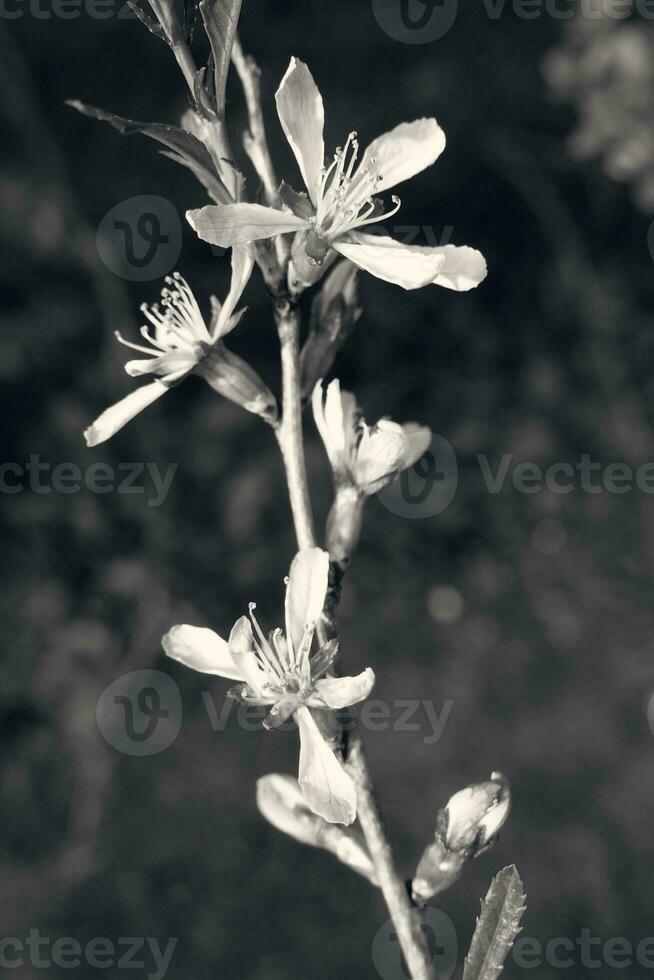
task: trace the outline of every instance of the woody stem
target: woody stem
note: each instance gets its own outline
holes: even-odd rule
[[[374,795],[371,778],[359,732],[356,728],[350,734],[347,766],[357,786],[357,814],[387,907],[412,980],[432,980],[434,975],[421,925],[419,911],[413,906],[407,890],[396,868],[390,843],[387,837],[378,804]],[[280,339],[283,389],[283,418],[276,431],[286,470],[288,489],[298,547],[302,549],[314,546],[315,540],[305,461],[302,425],[299,346],[300,314],[296,303],[287,296],[278,296],[275,301],[275,318]]]

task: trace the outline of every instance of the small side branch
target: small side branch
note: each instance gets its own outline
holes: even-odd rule
[[[279,184],[274,169],[267,142],[261,99],[260,81],[261,71],[252,57],[244,54],[237,37],[232,48],[232,60],[239,76],[245,97],[249,121],[249,132],[244,133],[244,147],[262,183],[266,201],[269,206],[279,208],[280,204],[278,190]]]

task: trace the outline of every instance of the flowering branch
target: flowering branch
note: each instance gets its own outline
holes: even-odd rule
[[[191,669],[237,682],[228,695],[267,709],[263,728],[274,730],[293,717],[299,733],[298,779],[272,774],[259,781],[256,797],[262,813],[278,828],[305,843],[328,850],[382,890],[412,980],[432,980],[433,971],[418,907],[454,882],[468,861],[491,845],[508,812],[510,797],[504,776],[494,772],[488,782],[460,790],[438,814],[434,839],[425,850],[409,890],[398,873],[377,802],[360,734],[350,714],[347,736],[340,713],[368,698],[376,679],[371,667],[354,676],[341,676],[336,667],[339,649],[336,615],[342,578],[358,544],[365,502],[420,458],[430,444],[431,432],[426,427],[383,420],[368,426],[353,396],[334,379],[323,392],[322,381],[361,313],[356,300],[358,269],[408,290],[435,285],[458,291],[475,288],[487,274],[483,255],[468,246],[413,246],[361,230],[397,212],[401,202],[395,194],[386,214],[379,195],[433,164],[445,147],[445,136],[434,118],[403,123],[374,140],[361,154],[355,131],[326,163],[323,98],[307,66],[293,57],[275,96],[279,120],[296,159],[305,191],[277,181],[265,133],[258,66],[243,54],[235,34],[242,0],[201,0],[199,7],[212,54],[207,65],[197,71],[185,25],[180,24],[171,0],[149,0],[159,23],[140,15],[151,31],[169,42],[192,94],[192,105],[177,126],[136,122],[74,102],[83,113],[109,122],[122,133],[142,133],[164,145],[168,156],[193,171],[214,203],[186,213],[200,239],[231,251],[231,284],[223,303],[213,297],[208,321],[186,280],[177,273],[167,277],[160,304],[142,307],[145,319],[140,341],[117,339],[143,356],[126,362],[127,375],[151,379],[103,412],[85,432],[88,445],[100,444],[191,374],[201,378],[213,389],[273,426],[282,455],[298,549],[286,580],[285,626],[264,634],[249,603],[249,616],[240,616],[226,640],[211,630],[184,624],[173,626],[162,640],[167,655]],[[280,343],[282,406],[250,365],[227,348],[224,339],[239,323],[245,310],[237,308],[256,263],[268,287]],[[305,461],[302,409],[308,399],[334,475],[334,500],[326,527],[327,550],[317,548]],[[240,76],[250,122],[243,145],[261,182],[266,206],[247,198],[245,179],[232,155],[225,117],[225,85],[230,59]],[[493,970],[506,954],[519,912],[517,886],[502,879],[486,919],[491,923],[509,907],[513,929],[500,936],[493,950]],[[299,297],[308,288],[315,289],[310,330],[302,348]],[[480,964],[475,980],[490,980],[478,955],[471,962]]]

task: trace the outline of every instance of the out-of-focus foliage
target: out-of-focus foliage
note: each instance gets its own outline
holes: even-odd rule
[[[553,90],[563,99],[574,104],[578,114],[578,125],[570,141],[571,152],[582,159],[601,158],[606,172],[611,178],[631,184],[637,205],[648,214],[654,211],[654,27],[651,20],[639,20],[637,15],[629,16],[629,5],[622,5],[616,17],[616,6],[608,0],[596,0],[584,4],[581,10],[566,27],[563,42],[549,54],[545,62],[546,77]]]

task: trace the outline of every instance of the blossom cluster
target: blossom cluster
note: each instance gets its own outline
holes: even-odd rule
[[[335,500],[327,530],[328,551],[315,547],[302,548],[292,561],[286,587],[285,628],[263,633],[250,603],[249,614],[237,620],[227,639],[208,629],[185,624],[174,626],[162,640],[166,655],[192,669],[234,681],[230,696],[270,708],[263,727],[274,730],[291,717],[296,721],[300,739],[298,787],[310,810],[328,824],[351,825],[357,814],[357,789],[338,748],[325,739],[318,713],[346,710],[369,696],[375,677],[370,667],[356,676],[337,676],[333,666],[340,646],[336,637],[327,635],[324,609],[329,590],[330,562],[346,561],[357,540],[363,502],[416,462],[429,446],[431,430],[413,423],[401,425],[385,417],[372,426],[365,422],[353,394],[342,390],[337,379],[322,387],[337,352],[361,314],[357,301],[357,275],[360,270],[408,290],[435,284],[458,292],[476,287],[486,276],[485,258],[472,247],[407,245],[370,230],[396,214],[401,202],[395,194],[386,206],[381,195],[434,164],[445,148],[445,136],[433,117],[401,123],[362,149],[354,130],[329,159],[324,146],[324,100],[305,63],[293,57],[275,95],[278,118],[301,173],[304,189],[296,190],[285,180],[274,193],[275,202],[264,205],[246,198],[245,182],[229,152],[216,93],[207,94],[202,73],[192,82],[196,105],[185,113],[180,127],[137,123],[74,102],[74,106],[88,115],[108,121],[123,133],[140,132],[165,145],[167,154],[193,171],[214,203],[186,212],[189,223],[203,241],[231,250],[231,286],[223,302],[211,297],[211,315],[206,318],[189,284],[178,272],[167,278],[159,303],[141,308],[145,319],[139,342],[116,335],[119,342],[141,355],[124,366],[129,377],[151,379],[104,411],[84,433],[88,446],[95,446],[116,435],[130,420],[192,374],[202,378],[211,388],[278,428],[281,424],[276,396],[248,363],[228,349],[224,338],[239,325],[245,309],[238,307],[256,264],[265,267],[266,250],[271,244],[283,273],[276,292],[292,302],[306,289],[316,287],[311,328],[298,361],[303,397],[312,403],[314,419],[334,474]],[[175,26],[168,19],[161,25],[167,37]],[[345,851],[360,853],[349,838]]]

